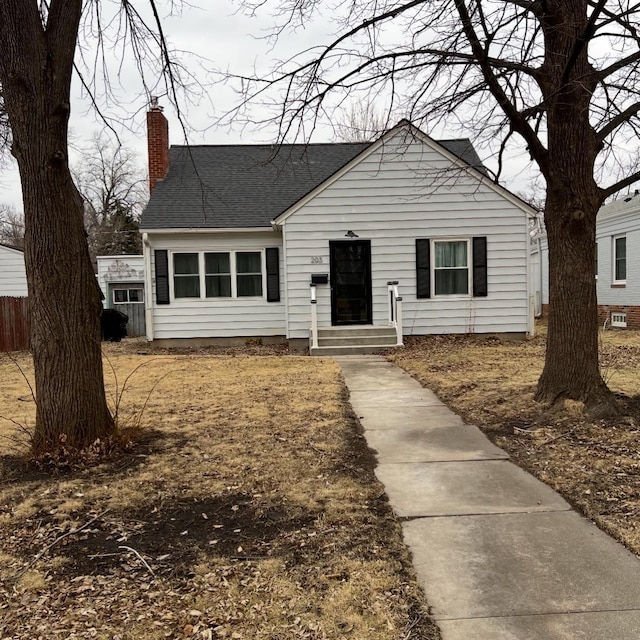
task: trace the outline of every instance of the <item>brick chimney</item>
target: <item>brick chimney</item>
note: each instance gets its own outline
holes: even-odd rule
[[[147,117],[148,157],[149,179],[149,186],[150,194],[152,193],[157,181],[163,179],[166,175],[169,168],[169,145],[168,122],[163,113],[163,108],[159,106],[157,97],[152,97],[150,106]]]

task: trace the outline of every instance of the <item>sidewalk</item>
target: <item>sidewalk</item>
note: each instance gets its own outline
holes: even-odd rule
[[[495,446],[475,427],[468,425],[407,374],[380,356],[335,357],[342,369],[354,411],[362,424],[369,447],[377,451],[377,476],[384,485],[393,510],[401,518],[405,542],[412,551],[415,569],[444,640],[639,640],[640,636],[640,560],[586,519],[575,513],[557,493],[512,463],[505,452]]]

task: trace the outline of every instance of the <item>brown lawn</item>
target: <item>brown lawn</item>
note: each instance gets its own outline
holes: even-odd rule
[[[579,403],[567,402],[562,409],[549,412],[533,401],[535,385],[542,370],[545,345],[545,327],[541,326],[541,336],[522,342],[508,342],[488,337],[430,337],[409,339],[406,348],[388,357],[438,394],[440,398],[469,423],[477,425],[498,445],[509,452],[513,460],[561,493],[566,499],[605,530],[640,556],[640,332],[609,330],[601,334],[601,359],[603,376],[612,390],[617,393],[625,416],[613,421],[593,421],[586,418]]]
[[[24,432],[15,423],[31,428],[35,407],[20,368],[29,380],[32,374],[29,356],[0,357],[0,455],[0,635],[3,639],[46,638],[157,639],[161,638],[310,639],[352,638],[362,640],[434,639],[440,636],[429,620],[396,522],[372,471],[374,462],[347,402],[346,391],[334,361],[294,357],[213,356],[203,352],[180,355],[148,355],[127,344],[107,346],[107,389],[121,422],[133,426],[142,415],[137,443],[130,451],[96,467],[55,475],[25,470],[16,457],[24,452]]]

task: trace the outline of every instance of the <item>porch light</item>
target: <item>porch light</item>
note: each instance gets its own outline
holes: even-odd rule
[[[356,233],[349,229],[345,235],[345,237],[352,238],[357,238],[359,237]]]

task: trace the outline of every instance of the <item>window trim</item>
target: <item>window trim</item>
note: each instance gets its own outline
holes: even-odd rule
[[[620,234],[618,235],[612,236],[612,285],[626,285],[627,280],[626,276],[627,268],[627,234]],[[625,279],[616,279],[617,253],[617,240],[624,239],[625,241],[625,255],[624,259],[625,263]]]
[[[472,260],[471,237],[449,237],[439,238],[431,238],[430,255],[431,287],[432,297],[455,299],[467,299],[473,297],[472,280]],[[466,253],[467,259],[467,294],[458,293],[448,294],[438,293],[436,289],[436,243],[449,243],[452,242],[465,242],[467,249]]]
[[[202,300],[219,302],[241,300],[266,300],[266,287],[267,283],[266,264],[266,253],[265,248],[240,248],[212,247],[207,249],[191,250],[182,249],[178,250],[169,250],[170,257],[169,261],[169,277],[170,297],[171,303],[183,301]],[[228,253],[230,257],[231,285],[231,297],[206,297],[205,255],[209,253]],[[174,282],[174,254],[186,254],[185,253],[198,254],[198,272],[200,287],[200,297],[175,297]],[[262,282],[262,296],[237,296],[237,274],[236,253],[259,253]]]
[[[144,285],[127,286],[121,284],[117,286],[111,286],[111,294],[112,304],[116,305],[127,304],[144,304]],[[126,302],[120,302],[116,301],[115,296],[116,291],[127,291],[127,298]],[[137,290],[142,292],[142,299],[137,301],[131,301],[129,291],[132,290]]]
[[[233,269],[234,279],[232,283],[232,297],[247,299],[253,299],[266,298],[266,294],[265,290],[266,284],[266,260],[265,251],[243,250],[235,250],[233,258]],[[250,276],[254,276],[259,275],[255,272],[243,272],[239,273],[237,267],[237,253],[260,253],[260,266],[261,286],[262,294],[259,296],[242,296],[238,295],[238,279],[239,275]],[[233,286],[235,286],[235,293],[233,287]]]

